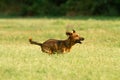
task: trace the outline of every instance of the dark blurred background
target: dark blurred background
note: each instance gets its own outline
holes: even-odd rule
[[[0,16],[99,16],[101,15],[106,16],[120,16],[120,0],[0,0]]]

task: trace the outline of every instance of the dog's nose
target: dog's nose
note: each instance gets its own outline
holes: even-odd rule
[[[82,37],[79,39],[83,41],[85,39]]]

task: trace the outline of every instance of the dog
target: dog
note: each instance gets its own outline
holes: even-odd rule
[[[61,53],[70,52],[71,49],[73,45],[77,44],[75,43],[80,43],[80,44],[83,42],[80,42],[84,40],[84,38],[79,36],[74,29],[73,32],[66,32],[66,36],[67,34],[68,38],[64,40],[51,39],[48,39],[48,40],[42,43],[38,43],[38,42],[32,40],[32,38],[29,39],[29,41],[32,45],[33,44],[40,46],[43,53],[44,52],[50,54]]]

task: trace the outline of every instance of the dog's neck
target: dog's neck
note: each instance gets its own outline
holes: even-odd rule
[[[70,38],[69,38],[65,40],[65,45],[67,48],[71,48],[74,44],[75,45],[74,41]]]

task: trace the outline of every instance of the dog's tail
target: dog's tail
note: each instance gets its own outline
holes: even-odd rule
[[[39,43],[37,42],[32,40],[32,38],[29,38],[29,42],[32,44],[38,45],[41,46],[42,44],[43,43]]]

